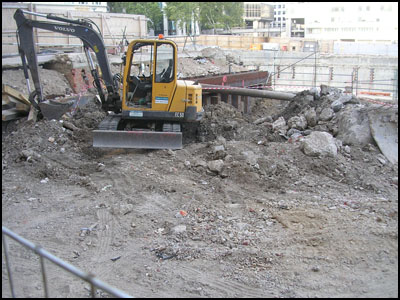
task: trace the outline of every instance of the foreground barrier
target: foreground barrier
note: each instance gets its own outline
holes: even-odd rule
[[[133,297],[117,289],[110,286],[95,278],[94,275],[86,273],[68,263],[67,263],[43,249],[42,247],[31,242],[19,236],[7,228],[2,225],[2,238],[8,277],[12,297],[15,298],[15,290],[11,268],[8,245],[6,236],[16,241],[20,244],[35,252],[40,258],[41,273],[44,287],[44,295],[47,299],[50,297],[48,284],[48,280],[45,267],[45,258],[59,267],[89,283],[91,287],[91,295],[94,299],[96,295],[96,288],[104,291],[115,297],[124,298],[133,298]]]

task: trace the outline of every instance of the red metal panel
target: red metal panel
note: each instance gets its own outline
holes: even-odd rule
[[[265,86],[263,85],[271,86],[271,83],[266,84],[268,77],[269,73],[266,71],[251,71],[247,72],[235,73],[227,74],[223,74],[215,76],[198,77],[184,78],[190,80],[197,81],[201,84],[223,85],[226,86],[234,86],[239,87],[255,85],[260,85]]]

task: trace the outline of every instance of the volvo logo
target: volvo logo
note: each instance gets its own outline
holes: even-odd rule
[[[71,28],[69,28],[58,26],[54,26],[55,29],[60,31],[71,32],[75,32],[75,29]]]

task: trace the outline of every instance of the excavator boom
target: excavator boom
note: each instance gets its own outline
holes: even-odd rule
[[[82,40],[87,56],[91,72],[94,79],[94,84],[102,101],[103,108],[110,110],[118,110],[118,104],[115,100],[119,100],[118,90],[113,78],[109,64],[106,51],[102,37],[93,29],[91,23],[85,21],[65,19],[57,16],[34,13],[17,9],[14,15],[17,25],[18,32],[19,50],[24,69],[25,76],[29,86],[29,79],[27,71],[28,65],[30,70],[35,90],[30,95],[30,100],[33,106],[40,111],[44,112],[44,116],[50,119],[53,116],[51,107],[48,111],[49,115],[45,115],[47,110],[40,108],[39,104],[44,102],[38,69],[37,55],[34,44],[33,33],[33,28],[39,28],[64,34],[75,36]],[[102,89],[99,76],[89,53],[89,49],[92,49],[97,57],[97,61],[102,71],[102,80],[104,83],[107,91],[108,97],[106,98]],[[60,23],[27,19],[24,14],[32,14],[65,23]]]

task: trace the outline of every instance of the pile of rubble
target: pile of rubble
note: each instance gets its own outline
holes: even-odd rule
[[[322,85],[320,91],[313,89],[299,93],[296,96],[283,110],[277,114],[261,118],[254,121],[254,124],[264,126],[269,134],[278,134],[283,138],[291,142],[299,141],[303,150],[306,155],[315,156],[336,156],[337,152],[343,149],[347,154],[351,146],[357,146],[364,147],[376,143],[372,134],[370,120],[377,118],[377,111],[387,117],[386,122],[393,124],[397,128],[398,120],[397,108],[392,106],[373,105],[367,102],[362,102],[353,95],[344,93],[339,89],[329,87]]]

